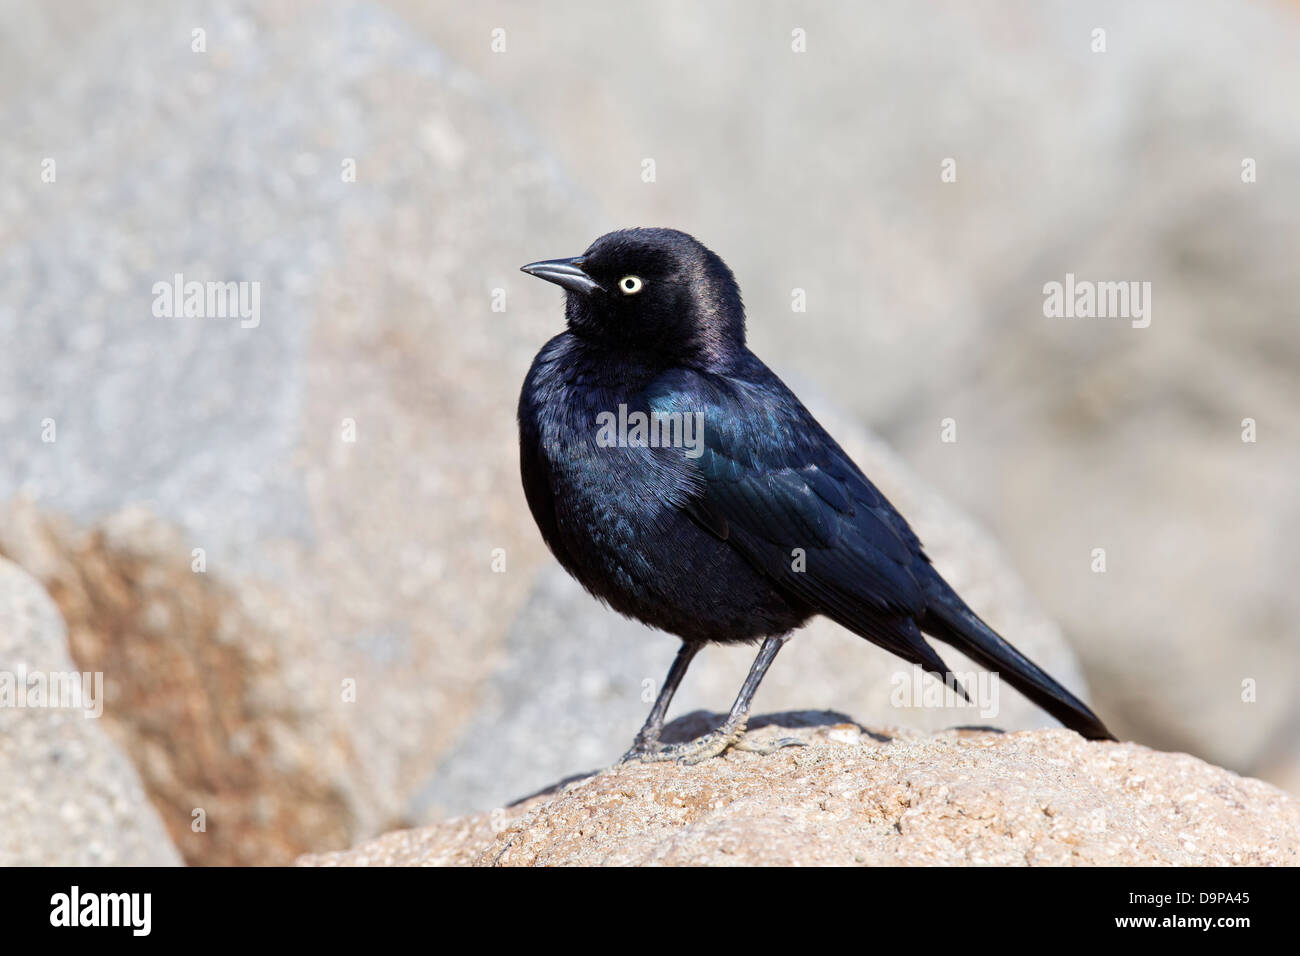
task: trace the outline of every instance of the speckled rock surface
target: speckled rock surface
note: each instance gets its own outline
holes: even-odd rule
[[[735,752],[690,768],[669,764],[632,765],[608,770],[506,809],[468,816],[427,828],[395,832],[345,852],[301,858],[303,865],[1295,865],[1300,862],[1300,801],[1268,784],[1233,774],[1187,755],[1160,753],[1135,744],[1090,743],[1069,731],[897,733],[887,738],[829,714],[786,714],[751,732],[759,740],[780,734],[800,736],[808,745],[767,756]]]
[[[0,852],[0,867],[27,865],[105,866],[112,865],[176,865],[181,861],[129,760],[105,731],[104,721],[85,715],[95,707],[30,706],[34,698],[23,697],[21,707],[17,696],[0,706]],[[0,558],[0,679],[71,674],[77,670],[68,654],[65,629],[54,604],[30,575]]]

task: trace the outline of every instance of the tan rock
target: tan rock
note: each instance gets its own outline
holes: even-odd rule
[[[430,827],[391,833],[352,850],[300,858],[301,865],[1291,865],[1300,864],[1300,801],[1267,784],[1217,768],[1188,755],[1157,752],[1135,744],[1089,743],[1070,731],[898,733],[886,738],[817,714],[796,714],[750,732],[759,740],[779,734],[800,736],[808,745],[765,756],[740,751],[690,768],[669,764],[633,765],[606,770],[510,808],[460,818]]]

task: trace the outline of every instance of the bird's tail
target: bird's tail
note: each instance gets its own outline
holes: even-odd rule
[[[932,602],[921,625],[922,630],[959,650],[984,667],[994,671],[1029,699],[1085,738],[1095,740],[1116,740],[1097,716],[1082,702],[995,632],[949,591],[942,598]]]

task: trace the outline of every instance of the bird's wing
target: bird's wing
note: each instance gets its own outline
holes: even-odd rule
[[[693,491],[682,506],[702,525],[734,547],[784,591],[855,632],[942,676],[948,669],[921,636],[915,620],[924,614],[927,599],[916,573],[928,565],[920,543],[905,521],[778,378],[754,359],[755,368],[742,379],[676,370],[659,378],[645,395],[650,409],[662,415],[695,413],[704,433],[698,447],[684,450]]]

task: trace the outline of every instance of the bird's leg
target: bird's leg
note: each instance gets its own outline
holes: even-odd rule
[[[620,762],[642,758],[661,749],[659,741],[668,707],[690,663],[702,645],[698,643],[684,641],[671,666],[659,693],[644,724],[634,740],[633,748],[625,754]]]
[[[765,638],[728,716],[720,728],[689,742],[667,746],[645,755],[641,759],[648,761],[675,760],[684,764],[695,764],[725,752],[729,747],[738,746],[745,729],[753,696],[777,653],[791,635],[787,634]],[[742,747],[737,748],[766,753],[784,746],[801,745],[801,741],[785,738],[766,748]]]

